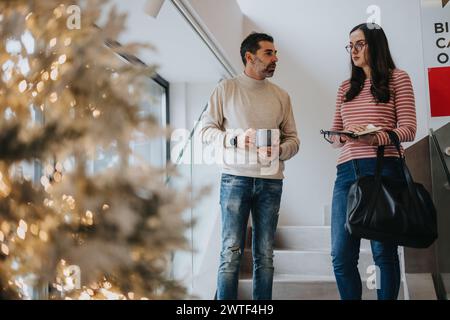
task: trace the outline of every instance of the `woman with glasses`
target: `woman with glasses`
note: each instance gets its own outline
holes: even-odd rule
[[[360,132],[366,130],[368,126],[380,127],[382,130],[355,138],[343,135],[336,135],[331,137],[334,147],[342,148],[338,159],[337,174],[333,192],[331,227],[333,269],[341,299],[362,299],[362,285],[366,285],[366,278],[373,276],[364,270],[362,280],[357,267],[360,249],[360,239],[352,237],[345,228],[347,204],[347,198],[350,186],[356,181],[358,176],[374,175],[377,155],[377,146],[385,146],[385,158],[382,174],[403,179],[399,166],[398,153],[390,140],[386,130],[392,130],[398,135],[401,142],[414,141],[416,129],[415,99],[411,82],[406,72],[396,68],[390,52],[386,36],[381,27],[375,24],[361,24],[351,30],[348,44],[346,48],[350,55],[351,67],[351,77],[342,83],[338,91],[333,125],[330,131],[343,131]],[[400,285],[400,272],[397,248],[395,244],[385,242],[371,241],[371,250],[376,267],[377,291],[378,299],[397,299]]]

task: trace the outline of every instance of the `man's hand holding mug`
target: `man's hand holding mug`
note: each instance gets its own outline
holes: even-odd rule
[[[281,152],[280,145],[280,133],[278,129],[256,129],[256,145],[259,159],[262,164],[267,164],[274,160],[276,160]]]

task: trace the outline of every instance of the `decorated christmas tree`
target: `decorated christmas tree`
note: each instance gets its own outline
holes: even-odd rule
[[[116,45],[114,41],[124,29],[125,18],[112,7],[104,23],[98,24],[107,1],[41,0],[1,0],[0,5],[0,282],[2,298],[23,299],[34,297],[56,299],[66,298],[97,299],[169,299],[185,297],[185,289],[169,276],[171,256],[174,251],[185,247],[184,231],[185,225],[180,213],[188,206],[185,195],[166,186],[164,169],[152,167],[138,159],[131,160],[130,141],[156,138],[164,134],[155,119],[139,112],[139,103],[146,99],[145,83],[155,71],[153,66],[126,63],[118,56],[130,56],[151,48],[137,43]],[[94,172],[90,168],[100,149],[116,154],[117,162],[107,169]],[[31,165],[41,169],[38,177],[24,176],[23,167]]]

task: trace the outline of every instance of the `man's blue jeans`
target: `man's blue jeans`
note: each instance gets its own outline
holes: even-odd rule
[[[222,247],[220,257],[220,264],[218,272],[217,299],[237,300],[237,295],[240,265],[245,243],[248,219],[251,211],[252,217],[253,294],[253,300],[268,300],[272,299],[273,265],[273,248],[274,236],[277,225],[281,198],[283,181],[279,179],[271,179],[255,178],[223,174],[221,180],[220,200],[222,215]]]
[[[334,187],[332,205],[331,231],[332,251],[332,257],[334,272],[341,299],[348,300],[357,300],[362,298],[362,284],[360,275],[357,267],[358,263],[360,247],[360,239],[352,237],[345,228],[347,204],[347,198],[350,187],[357,179],[357,171],[362,176],[374,175],[376,164],[376,158],[351,160],[337,166],[337,176]],[[377,295],[379,300],[393,300],[397,299],[400,285],[400,271],[398,254],[396,245],[389,243],[375,241],[371,241],[371,246],[373,258],[376,266],[380,273],[377,277]],[[400,179],[404,179],[399,166],[399,162],[397,158],[385,158],[383,168],[382,175]]]

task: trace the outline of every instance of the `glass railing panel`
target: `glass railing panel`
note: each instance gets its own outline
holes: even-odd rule
[[[183,213],[183,218],[186,224],[185,234],[186,249],[173,252],[172,261],[169,272],[172,278],[178,280],[186,287],[189,294],[202,299],[213,298],[215,289],[211,284],[215,281],[219,250],[210,242],[218,242],[220,238],[217,231],[220,214],[218,210],[220,169],[216,163],[205,162],[203,146],[200,135],[201,127],[197,124],[214,88],[220,80],[227,77],[229,73],[205,41],[204,37],[180,9],[181,4],[176,1],[165,1],[156,17],[149,16],[143,9],[146,1],[134,0],[132,5],[119,0],[113,0],[119,10],[128,12],[127,33],[117,41],[124,44],[131,41],[145,41],[155,47],[156,51],[137,56],[148,64],[157,63],[157,73],[169,83],[168,108],[168,127],[171,131],[168,144],[164,156],[168,155],[166,183],[173,189],[186,196],[190,203]],[[161,158],[162,154],[154,151],[162,149],[154,144],[131,144],[133,152],[153,164],[163,162]]]
[[[438,237],[436,245],[437,272],[440,277],[443,288],[440,288],[441,294],[443,294],[443,298],[450,298],[450,181],[448,175],[448,171],[450,167],[450,123],[437,130],[430,135],[430,146],[433,192],[433,199],[437,210],[438,220]]]

